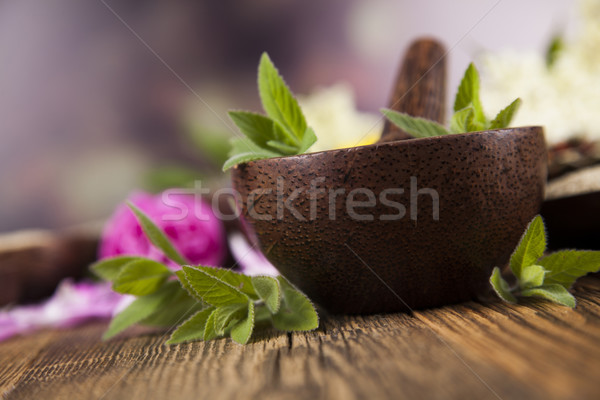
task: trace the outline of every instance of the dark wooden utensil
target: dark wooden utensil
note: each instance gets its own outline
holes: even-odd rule
[[[333,313],[366,313],[389,312],[437,306],[471,299],[489,288],[488,280],[493,266],[504,266],[528,223],[537,213],[542,202],[546,173],[546,153],[542,127],[527,127],[407,140],[407,134],[388,126],[379,143],[372,145],[242,163],[233,169],[233,186],[240,194],[239,205],[250,232],[266,256],[279,270],[312,299]],[[444,70],[443,46],[429,39],[416,41],[408,51],[392,100],[391,108],[443,121]],[[349,208],[347,199],[364,202],[363,207]],[[414,87],[405,82],[417,82]]]

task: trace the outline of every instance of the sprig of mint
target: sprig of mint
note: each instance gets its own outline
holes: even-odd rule
[[[546,237],[544,224],[542,218],[538,215],[530,223],[510,259],[510,269],[518,282],[512,287],[502,276],[500,268],[495,267],[490,278],[491,285],[500,298],[511,303],[517,303],[517,297],[539,297],[570,307],[574,308],[577,302],[569,290],[578,278],[592,272],[600,271],[600,251],[586,251],[568,250],[560,251],[544,256],[546,249]]]
[[[212,267],[183,265],[181,270],[174,272],[162,263],[142,257],[128,256],[120,256],[102,260],[91,266],[92,271],[101,278],[111,281],[116,292],[136,296],[135,300],[125,309],[113,318],[103,338],[109,339],[135,324],[139,324],[169,328],[177,326],[167,343],[171,344],[195,340],[209,340],[227,335],[240,344],[248,343],[257,323],[265,323],[284,331],[305,331],[317,329],[319,322],[318,315],[310,300],[281,275],[276,278],[268,276],[247,276],[230,270]],[[173,261],[179,262],[185,260],[164,234],[143,211],[129,202],[130,207],[138,219],[144,232],[151,242]]]
[[[237,164],[260,159],[300,154],[305,152],[316,142],[317,138],[312,128],[308,127],[302,111],[290,90],[267,54],[263,53],[261,57],[258,72],[258,87],[263,108],[267,115],[263,115],[245,111],[230,111],[229,116],[247,138],[232,138],[232,147],[229,158],[223,166],[223,170],[227,170]]]
[[[472,62],[468,67],[462,79],[455,97],[454,108],[454,114],[451,119],[449,129],[434,121],[416,117],[389,109],[380,110],[391,122],[404,131],[417,138],[429,137],[494,129],[500,129],[508,127],[514,115],[520,106],[522,100],[518,98],[502,110],[491,120],[486,117],[482,107],[479,94],[480,84],[479,73]]]

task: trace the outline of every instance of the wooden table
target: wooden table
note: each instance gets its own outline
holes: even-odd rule
[[[600,279],[594,276],[582,279],[575,292],[579,304],[575,310],[535,300],[516,307],[498,302],[484,303],[473,302],[407,314],[378,315],[366,317],[324,317],[320,329],[310,333],[266,333],[247,346],[240,346],[228,339],[171,346],[164,345],[166,334],[139,330],[103,343],[99,338],[106,327],[106,322],[94,322],[70,330],[49,330],[0,342],[0,393],[7,399],[166,399],[170,398],[211,399],[293,399],[302,398],[381,399],[600,399]]]

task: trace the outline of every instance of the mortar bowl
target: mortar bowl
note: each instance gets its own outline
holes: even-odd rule
[[[237,201],[250,236],[276,268],[314,301],[332,313],[363,314],[403,311],[440,306],[469,300],[489,290],[489,277],[493,268],[505,266],[530,220],[538,213],[543,200],[546,177],[546,149],[542,127],[520,127],[427,138],[405,140],[358,147],[247,162],[234,168],[232,175],[233,188],[239,193]]]

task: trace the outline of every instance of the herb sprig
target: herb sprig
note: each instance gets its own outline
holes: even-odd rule
[[[247,138],[232,138],[232,147],[229,158],[223,166],[223,170],[227,170],[237,164],[260,159],[300,154],[305,152],[316,142],[317,138],[312,128],[307,125],[305,118],[297,101],[267,54],[263,53],[261,57],[258,72],[258,87],[263,108],[267,115],[263,115],[245,111],[230,111],[229,116]]]
[[[502,110],[491,120],[486,117],[481,104],[479,92],[480,86],[479,73],[472,62],[465,72],[458,89],[454,104],[454,114],[451,119],[449,129],[434,121],[411,116],[407,114],[388,109],[380,110],[391,122],[404,131],[417,138],[429,137],[494,129],[500,129],[508,127],[514,115],[520,106],[521,102],[519,97]]]
[[[518,303],[517,297],[539,297],[573,308],[576,304],[576,300],[569,291],[576,279],[591,272],[596,272],[600,270],[600,251],[588,251],[566,250],[556,252],[543,256],[546,249],[546,239],[545,228],[541,216],[536,216],[529,225],[510,259],[510,269],[517,282],[513,287],[502,277],[500,268],[495,267],[490,278],[491,285],[500,298],[511,303]]]
[[[316,329],[319,324],[318,314],[309,299],[282,276],[247,276],[230,270],[204,266],[189,266],[187,261],[175,248],[164,234],[142,210],[129,203],[147,238],[170,259],[183,265],[181,270],[174,272],[162,263],[142,257],[121,256],[103,260],[93,265],[92,270],[101,278],[111,281],[116,292],[136,296],[135,300],[125,309],[113,318],[103,338],[108,339],[137,323],[168,328],[177,326],[167,343],[172,344],[195,340],[210,340],[228,335],[239,344],[247,344],[257,323],[266,323],[281,331],[306,331]]]

